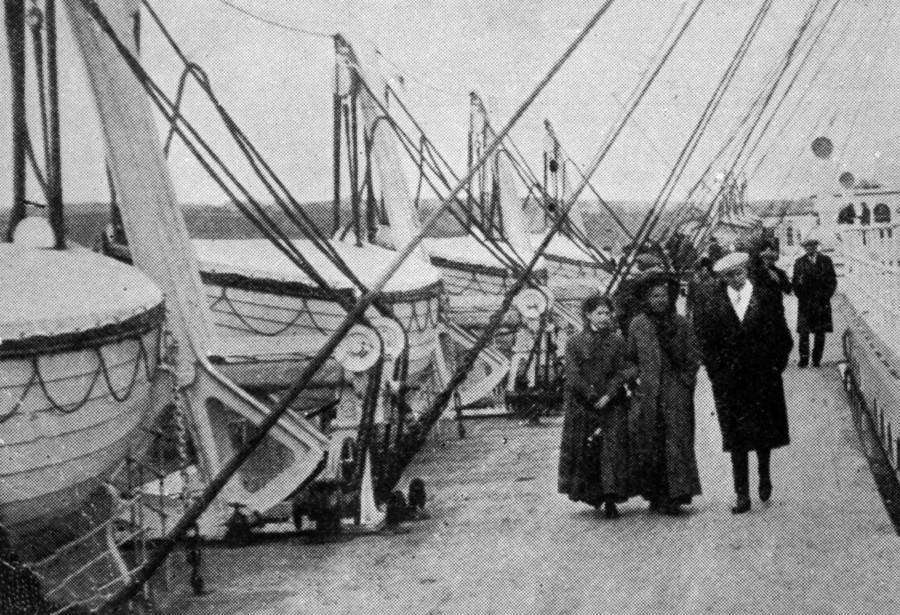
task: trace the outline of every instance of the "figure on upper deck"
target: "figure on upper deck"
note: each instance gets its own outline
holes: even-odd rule
[[[809,363],[809,336],[813,333],[814,341],[812,356],[813,367],[819,367],[822,358],[826,334],[833,331],[832,313],[830,301],[836,290],[837,282],[833,261],[818,250],[819,242],[815,237],[807,236],[802,243],[806,254],[795,261],[793,272],[793,288],[798,300],[797,330],[799,337],[799,367],[806,367]]]

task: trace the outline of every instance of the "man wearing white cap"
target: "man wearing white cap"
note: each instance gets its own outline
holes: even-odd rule
[[[741,252],[725,255],[715,263],[714,270],[724,281],[711,291],[694,315],[694,324],[706,368],[712,384],[716,409],[723,438],[723,450],[731,454],[736,503],[732,510],[735,515],[750,511],[748,458],[750,450],[757,453],[759,477],[759,498],[765,502],[771,495],[770,450],[789,444],[788,418],[781,375],[787,364],[793,342],[781,305],[781,299],[770,287],[752,284],[748,278],[748,254]]]
[[[810,358],[809,337],[813,333],[814,339],[812,354],[812,363],[814,367],[819,367],[822,358],[826,333],[833,331],[832,313],[830,301],[837,287],[837,280],[832,260],[818,251],[818,239],[809,234],[802,243],[806,254],[795,261],[793,272],[793,288],[798,301],[797,331],[799,335],[799,368],[807,367]]]

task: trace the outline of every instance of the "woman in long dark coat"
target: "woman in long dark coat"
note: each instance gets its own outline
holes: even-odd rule
[[[676,313],[669,290],[672,281],[659,274],[646,280],[637,288],[644,310],[632,320],[629,330],[628,355],[637,365],[639,383],[634,395],[630,412],[630,432],[632,452],[632,475],[636,492],[649,501],[652,508],[666,514],[678,514],[680,506],[691,502],[692,497],[701,493],[701,489],[694,448],[694,393],[699,362],[699,355],[691,327],[686,319]]]
[[[790,444],[788,421],[782,377],[793,343],[782,309],[780,292],[761,284],[753,284],[747,280],[747,254],[735,253],[720,260],[715,266],[726,282],[720,285],[694,319],[695,331],[700,342],[703,358],[711,383],[725,451],[731,453],[737,502],[732,511],[737,514],[750,510],[748,471],[748,452],[756,451],[758,460],[760,500],[767,501],[771,494],[770,450]],[[745,311],[740,318],[729,291],[740,299],[740,293],[746,293],[746,304],[738,303]]]
[[[558,490],[574,501],[585,502],[596,507],[604,506],[608,518],[619,516],[615,503],[626,499],[630,494],[628,458],[627,401],[623,387],[634,375],[634,368],[625,359],[625,341],[617,331],[613,318],[612,305],[607,297],[595,295],[584,300],[581,311],[586,324],[583,331],[569,339],[566,349],[565,417],[563,425],[558,477]]]

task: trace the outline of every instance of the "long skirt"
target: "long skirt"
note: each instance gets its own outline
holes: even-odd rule
[[[567,495],[571,500],[583,502],[596,506],[605,500],[624,501],[630,494],[630,484],[627,409],[624,405],[616,405],[606,409],[601,413],[586,410],[579,404],[570,403],[564,419],[559,462],[558,483],[559,492]]]
[[[702,493],[694,448],[694,415],[693,400],[672,388],[664,388],[659,400],[655,404],[646,399],[641,405],[642,414],[639,426],[640,432],[632,437],[634,458],[632,468],[633,474],[632,483],[636,493],[650,501],[662,504],[668,502],[683,504],[690,503],[693,496]]]

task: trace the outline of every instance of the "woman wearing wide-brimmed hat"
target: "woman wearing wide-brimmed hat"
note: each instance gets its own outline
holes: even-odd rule
[[[676,312],[671,288],[678,281],[665,273],[652,273],[642,276],[636,288],[642,311],[631,321],[628,332],[628,356],[637,364],[638,384],[633,396],[629,417],[633,485],[635,492],[649,501],[652,509],[667,514],[679,514],[680,506],[690,503],[693,497],[702,493],[694,448],[694,392],[700,359],[692,328],[686,319]]]

